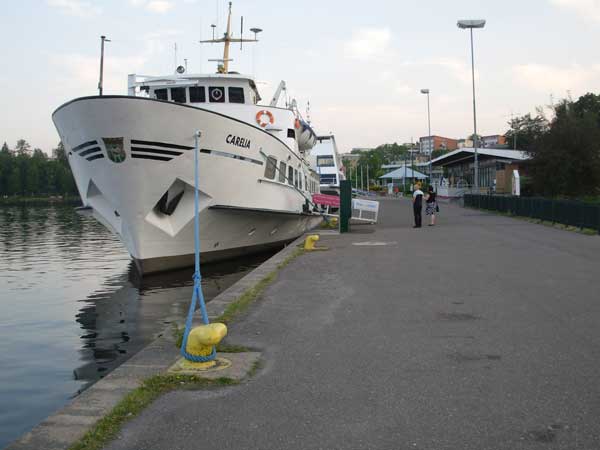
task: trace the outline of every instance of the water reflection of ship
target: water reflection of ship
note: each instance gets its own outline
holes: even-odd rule
[[[181,322],[187,312],[191,296],[193,271],[189,269],[165,273],[142,279],[131,263],[127,272],[107,280],[101,289],[91,294],[85,299],[79,301],[83,304],[75,318],[82,328],[80,355],[81,365],[74,370],[74,378],[85,382],[84,389],[122,363],[170,327],[170,324]],[[230,286],[271,255],[261,254],[238,261],[216,263],[202,267],[202,284],[204,295],[208,301]]]

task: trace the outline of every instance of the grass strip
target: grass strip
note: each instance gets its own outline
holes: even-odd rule
[[[111,440],[115,437],[124,424],[135,417],[161,395],[176,389],[199,389],[209,387],[225,386],[237,384],[235,380],[225,377],[214,380],[210,380],[194,376],[182,375],[156,375],[143,381],[142,385],[129,393],[104,417],[100,420],[77,442],[68,448],[71,450],[100,450]]]
[[[282,269],[298,256],[304,253],[303,248],[296,248],[293,252],[277,265],[276,269],[266,275],[255,285],[247,290],[226,308],[224,312],[214,321],[227,324],[231,323],[235,317],[244,312],[276,278],[278,271]]]

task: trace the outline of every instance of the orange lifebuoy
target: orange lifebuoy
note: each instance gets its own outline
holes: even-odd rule
[[[300,129],[301,125],[300,120],[296,118],[294,124],[294,125],[296,129]]]
[[[269,124],[273,125],[274,121],[274,117],[272,113],[270,111],[266,110],[260,110],[256,115],[256,120],[260,127],[264,128],[265,127]],[[267,116],[267,121],[263,121],[264,116]]]

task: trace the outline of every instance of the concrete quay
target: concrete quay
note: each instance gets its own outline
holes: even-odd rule
[[[240,385],[209,392],[178,391],[167,394],[126,425],[107,449],[422,449],[591,449],[600,447],[600,384],[596,383],[600,372],[600,239],[475,210],[442,204],[437,226],[413,229],[409,200],[382,200],[379,225],[353,226],[351,234],[322,236],[320,243],[330,250],[303,254],[285,267],[248,312],[230,327],[228,342],[262,350],[264,365],[252,380]]]

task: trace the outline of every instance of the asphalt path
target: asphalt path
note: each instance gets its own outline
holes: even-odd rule
[[[198,392],[181,391],[166,395],[129,423],[108,449],[475,449],[600,449],[600,237],[585,235],[442,203],[438,226],[412,229],[410,203],[405,200],[383,200],[379,225],[356,225],[348,235],[324,237],[320,244],[330,246],[328,251],[305,254],[286,267],[251,310],[230,328],[229,342],[262,349],[264,365],[250,381],[238,386]]]

